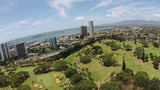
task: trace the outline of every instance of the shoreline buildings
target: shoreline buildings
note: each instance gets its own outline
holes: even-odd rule
[[[56,37],[52,37],[54,38],[50,38],[50,48],[58,48]]]
[[[18,57],[19,58],[26,57],[27,56],[27,52],[26,48],[25,43],[19,43],[21,44],[17,44],[15,48],[16,48],[16,53]]]
[[[10,59],[11,58],[8,46],[8,44],[6,43],[2,44],[0,44],[0,51],[1,59],[3,60]]]
[[[87,26],[81,26],[80,29],[80,35],[84,37],[84,36],[88,36],[87,30]]]
[[[89,27],[90,37],[93,38],[94,38],[94,26],[93,21],[89,21]]]

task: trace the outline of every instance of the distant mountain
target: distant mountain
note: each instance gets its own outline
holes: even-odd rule
[[[104,26],[159,26],[160,28],[160,22],[158,21],[153,21],[139,20],[125,20],[127,21],[122,21],[109,24],[105,24]],[[102,26],[103,26],[103,25],[102,24]]]

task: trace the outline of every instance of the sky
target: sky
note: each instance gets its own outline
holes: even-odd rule
[[[160,1],[158,0],[0,0],[0,43],[8,41],[27,36],[50,31],[55,31],[59,30],[64,29],[79,27],[82,25],[88,25],[88,20],[93,20],[95,25],[99,25],[109,23],[126,20],[138,20],[136,19],[145,20],[151,20],[160,21]]]

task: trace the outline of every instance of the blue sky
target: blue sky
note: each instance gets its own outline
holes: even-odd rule
[[[78,27],[82,25],[88,25],[88,20],[93,20],[95,24],[96,25],[97,25],[114,22],[125,20],[141,19],[148,20],[153,20],[160,21],[160,1],[158,0],[0,0],[0,43],[22,37],[50,31],[54,31],[62,29],[77,27]]]

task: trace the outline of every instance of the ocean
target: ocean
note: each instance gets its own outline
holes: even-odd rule
[[[8,42],[8,44],[9,46],[17,44],[17,43],[30,42],[41,40],[47,39],[53,37],[59,37],[69,35],[80,33],[80,29],[78,28],[74,29],[70,29],[64,30],[60,30],[60,32],[48,34],[43,33],[45,34],[41,34],[33,36],[29,36],[25,38],[15,40]],[[96,27],[94,28],[95,32],[99,30],[112,29],[115,27]],[[88,30],[89,32],[89,29]]]

